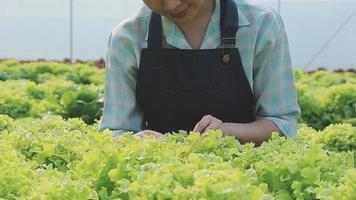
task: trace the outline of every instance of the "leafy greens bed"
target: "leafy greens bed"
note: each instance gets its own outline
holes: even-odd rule
[[[120,137],[112,138],[110,131],[97,132],[97,121],[102,114],[103,70],[96,69],[92,63],[70,65],[61,63],[47,62],[21,63],[15,60],[0,61],[0,199],[201,199],[278,199],[282,200],[295,199],[356,199],[356,172],[355,165],[356,131],[355,122],[356,104],[355,73],[348,72],[336,73],[321,71],[310,74],[299,71],[295,72],[297,83],[299,102],[303,113],[296,138],[288,139],[275,135],[259,147],[249,144],[242,145],[234,137],[223,137],[219,131],[209,131],[204,134],[180,132],[166,135],[159,139],[149,137],[142,139],[130,133],[126,133]]]

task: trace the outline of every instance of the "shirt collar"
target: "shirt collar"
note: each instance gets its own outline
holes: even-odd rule
[[[167,43],[171,45],[176,46],[175,44],[180,41],[181,43],[183,38],[185,40],[185,39],[183,35],[177,25],[172,21],[166,17],[162,16],[162,20],[163,34],[166,39]],[[214,11],[210,21],[206,35],[212,34],[216,35],[219,40],[220,40],[220,0],[215,0],[216,4],[215,5]],[[246,16],[238,6],[238,18],[239,28],[245,27],[250,25],[250,23],[247,18]],[[146,34],[145,41],[146,39],[147,42],[148,38],[149,29]],[[189,47],[189,44],[185,41],[185,47]]]
[[[240,8],[238,6],[238,14],[239,20],[238,18],[239,28],[240,28],[248,26],[250,26],[250,22],[248,20],[246,16]]]

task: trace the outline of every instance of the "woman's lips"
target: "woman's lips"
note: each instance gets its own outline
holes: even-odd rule
[[[186,8],[186,9],[180,12],[175,14],[171,14],[172,17],[176,18],[180,19],[178,18],[182,18],[187,14],[188,8]]]

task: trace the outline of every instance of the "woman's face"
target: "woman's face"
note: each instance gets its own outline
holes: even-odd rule
[[[216,0],[143,0],[146,5],[152,10],[155,12],[160,14],[172,20],[174,23],[179,24],[183,24],[191,22],[193,20],[198,18],[203,15],[203,13],[209,10],[210,3],[211,3]]]

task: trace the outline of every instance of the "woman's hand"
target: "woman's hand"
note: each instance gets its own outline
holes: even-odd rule
[[[151,135],[156,136],[154,137],[159,138],[163,136],[163,134],[152,130],[144,130],[142,131],[141,131],[135,134],[136,135],[142,138],[143,137]]]
[[[222,128],[223,122],[220,120],[210,115],[205,115],[196,125],[193,131],[202,133],[204,132],[208,129],[217,130]]]
[[[273,121],[266,119],[259,119],[255,121],[247,123],[230,123],[226,122],[224,123],[220,120],[210,115],[206,115],[197,123],[193,131],[204,133],[207,129],[211,129],[215,130],[220,129],[224,136],[234,136],[239,142],[243,144],[245,143],[252,142],[259,145],[263,142],[271,138],[272,132],[277,132],[283,135],[277,126]]]

